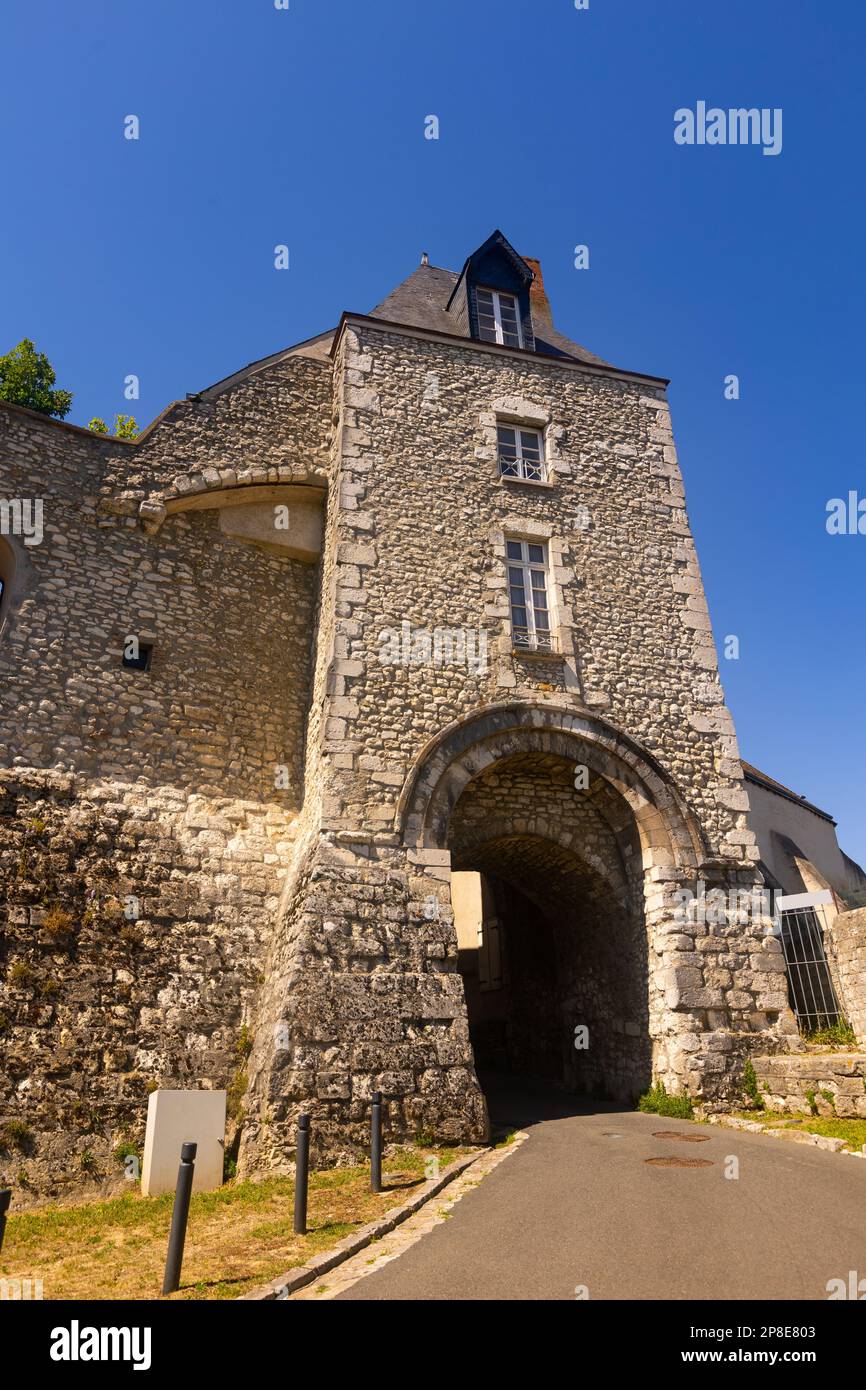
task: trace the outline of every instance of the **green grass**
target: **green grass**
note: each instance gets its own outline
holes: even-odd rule
[[[405,1198],[425,1179],[425,1163],[434,1155],[443,1168],[466,1150],[449,1148],[430,1151],[407,1146],[394,1150],[382,1164],[386,1190],[380,1195],[371,1194],[367,1164],[313,1172],[310,1177],[307,1236],[296,1236],[293,1231],[294,1184],[292,1178],[275,1177],[259,1182],[230,1182],[218,1190],[192,1196],[181,1288],[173,1299],[234,1298],[325,1251]],[[42,1278],[45,1299],[82,1298],[151,1299],[160,1294],[173,1200],[172,1193],[143,1199],[136,1188],[119,1197],[67,1206],[48,1206],[10,1214],[0,1265],[0,1276]]]
[[[514,1143],[519,1131],[515,1129],[504,1134],[496,1140],[494,1147],[497,1149],[505,1147]]]
[[[761,1111],[764,1107],[764,1102],[759,1089],[755,1070],[751,1060],[747,1060],[744,1065],[743,1072],[743,1091],[755,1108]]]
[[[856,1036],[852,1027],[846,1020],[842,1019],[835,1024],[815,1030],[806,1036],[805,1041],[814,1044],[834,1046],[840,1045],[856,1047],[857,1043]]]
[[[753,1112],[741,1112],[739,1117],[754,1121],[766,1128],[784,1126],[785,1128],[845,1140],[846,1146],[859,1151],[866,1142],[866,1119],[827,1117],[816,1117],[809,1115],[793,1115],[786,1113],[764,1111],[757,1115]]]
[[[651,1113],[670,1118],[693,1119],[694,1115],[692,1100],[687,1094],[669,1095],[663,1082],[660,1080],[651,1086],[649,1090],[639,1098],[638,1109],[645,1113]]]
[[[847,1146],[859,1150],[866,1142],[866,1119],[850,1119],[831,1117],[805,1119],[798,1127],[811,1133],[845,1140]]]

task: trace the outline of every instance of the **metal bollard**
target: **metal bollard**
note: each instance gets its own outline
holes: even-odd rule
[[[11,1201],[12,1189],[0,1189],[0,1252],[2,1249],[6,1226],[6,1217]]]
[[[197,1143],[187,1141],[182,1144],[181,1157],[174,1202],[162,1292],[165,1295],[176,1291],[179,1287],[189,1209],[194,1173],[194,1165],[197,1149]]]
[[[382,1094],[379,1090],[373,1093],[371,1115],[371,1191],[376,1194],[381,1193],[382,1189]]]
[[[307,1234],[307,1210],[309,1167],[310,1133],[309,1125],[310,1119],[309,1114],[303,1114],[298,1117],[296,1148],[295,1196],[294,1205],[294,1233],[303,1235]]]

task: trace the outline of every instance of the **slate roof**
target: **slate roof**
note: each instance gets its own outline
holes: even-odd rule
[[[466,317],[448,311],[448,305],[472,258],[470,257],[459,272],[422,263],[369,313],[368,317],[460,338],[471,339]],[[510,256],[520,261],[534,278],[530,290],[530,300],[535,353],[546,357],[565,359],[617,370],[613,365],[559,332],[553,325],[551,309],[544,290],[539,261],[520,256],[498,230],[480,250],[498,238]],[[193,395],[211,398],[244,380],[254,373],[291,355],[301,356],[327,362],[339,331],[338,326],[254,362]],[[648,377],[651,381],[665,384],[662,378]]]
[[[371,312],[371,316],[424,329],[454,334],[456,330],[455,320],[447,311],[446,306],[459,277],[457,272],[430,266],[419,266],[378,305]]]
[[[469,338],[468,328],[447,311],[447,305],[461,273],[430,265],[421,265],[372,310],[370,316],[409,326]],[[606,366],[612,365],[556,330],[549,315],[533,303],[533,325],[535,333],[535,349],[538,354]]]
[[[835,821],[829,813],[820,809],[804,797],[761,771],[743,759],[742,766],[746,779],[800,805],[825,819],[830,821],[835,825]]]

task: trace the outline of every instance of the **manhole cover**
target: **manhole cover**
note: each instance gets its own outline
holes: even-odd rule
[[[713,1166],[713,1162],[705,1159],[674,1156],[664,1156],[662,1157],[652,1157],[644,1160],[647,1165],[669,1167],[698,1168],[702,1167]]]
[[[708,1142],[710,1137],[707,1135],[697,1135],[688,1133],[672,1131],[653,1132],[653,1137],[666,1140],[672,1140],[689,1143]]]

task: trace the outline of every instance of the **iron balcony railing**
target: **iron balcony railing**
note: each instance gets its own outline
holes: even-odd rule
[[[514,650],[519,652],[554,653],[558,650],[556,637],[549,631],[532,631],[529,627],[512,624],[512,643]]]

